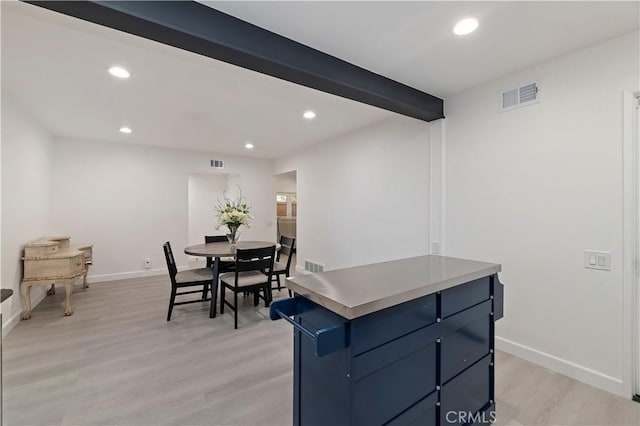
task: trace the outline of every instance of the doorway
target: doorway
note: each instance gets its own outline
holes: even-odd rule
[[[280,237],[284,236],[297,239],[293,251],[295,254],[298,243],[297,236],[298,205],[297,188],[297,171],[291,171],[276,176],[276,203],[277,227],[277,238],[280,242]],[[293,263],[295,266],[295,257]]]
[[[632,114],[632,144],[633,162],[632,167],[633,173],[632,198],[632,224],[634,237],[631,249],[632,255],[631,269],[629,272],[632,278],[633,288],[635,294],[634,325],[633,329],[634,339],[634,362],[633,369],[635,372],[634,380],[635,384],[633,394],[633,399],[640,403],[640,92],[633,93],[632,106],[625,106],[625,109],[631,108]],[[627,110],[624,117],[628,117]]]
[[[188,204],[187,235],[187,244],[191,245],[204,243],[204,235],[211,235],[215,233],[215,223],[214,208],[218,200],[222,199],[228,183],[228,175],[224,174],[202,173],[190,174],[188,177]],[[202,266],[197,263],[202,263],[204,258],[194,257],[189,259],[189,266]]]

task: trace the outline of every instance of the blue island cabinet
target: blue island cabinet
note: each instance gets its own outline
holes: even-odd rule
[[[374,282],[370,296],[366,291],[371,275],[363,273],[369,280],[347,284],[340,278],[355,279],[358,274],[335,271],[292,279],[288,286],[297,292],[295,297],[271,303],[270,313],[271,319],[284,319],[294,326],[294,403],[293,424],[297,426],[451,425],[489,423],[494,420],[494,321],[502,316],[502,287],[495,272],[460,284],[465,278],[438,280],[432,277],[421,286],[419,276],[425,272],[422,262],[413,274],[399,274],[411,282],[407,285],[387,281],[387,289],[381,292]],[[356,291],[343,293],[343,302],[332,284],[352,287]],[[494,267],[471,276],[476,276],[499,270],[499,265],[465,261]],[[360,267],[360,273],[376,265]],[[464,260],[434,256],[439,261],[445,259]],[[427,264],[433,267],[433,259],[427,259]]]

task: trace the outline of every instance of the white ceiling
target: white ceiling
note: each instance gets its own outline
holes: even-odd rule
[[[311,89],[148,40],[72,18],[24,3],[2,1],[2,90],[10,94],[53,134],[70,137],[172,147],[263,158],[273,158],[394,115],[390,112]],[[107,69],[114,64],[125,66],[132,73],[129,80],[118,80],[108,74]],[[318,117],[312,121],[303,120],[302,113],[308,109],[314,110]],[[118,130],[124,124],[134,129],[131,135],[123,135]],[[243,147],[249,140],[256,146],[250,152]]]
[[[19,2],[2,1],[2,88],[26,108],[54,134],[80,138],[163,146],[266,158],[276,157],[394,115],[390,112],[330,95],[114,30],[92,24]],[[483,82],[597,42],[638,29],[638,2],[207,2],[218,9],[431,94],[444,97]],[[463,39],[453,35],[450,28],[459,18],[475,15],[480,21],[479,30]],[[115,80],[105,70],[116,63],[129,69],[133,75],[128,81]],[[319,118],[310,122],[300,118],[305,109],[315,109]],[[117,128],[127,124],[134,130],[132,135],[121,135]],[[257,147],[251,152],[242,147],[249,140]]]
[[[639,29],[639,1],[615,2],[554,1],[444,2],[421,1],[415,2],[385,1],[258,2],[250,1],[202,1],[207,5],[372,71],[439,97],[445,97],[514,71],[534,65],[561,55]],[[477,31],[465,37],[456,36],[451,31],[455,22],[466,17],[476,17],[480,24]]]

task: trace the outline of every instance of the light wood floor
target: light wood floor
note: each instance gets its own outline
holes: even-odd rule
[[[208,319],[206,304],[176,306],[171,323],[165,320],[170,285],[166,276],[98,284],[85,291],[77,287],[73,297],[75,315],[62,317],[63,290],[45,300],[35,309],[32,320],[20,323],[3,341],[4,425],[290,425],[292,416],[292,329],[285,321],[269,322],[266,308],[254,309],[248,297],[241,313],[240,328],[234,331],[232,314],[227,313],[214,319]],[[640,404],[622,399],[504,353],[497,353],[497,383],[498,425],[640,425]],[[276,292],[273,297],[286,297],[286,291]]]

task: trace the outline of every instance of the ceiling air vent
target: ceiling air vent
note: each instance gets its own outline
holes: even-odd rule
[[[222,160],[211,160],[211,167],[218,169],[223,169],[224,167],[224,161]]]
[[[536,83],[531,83],[514,89],[508,90],[502,93],[501,112],[519,107],[533,104],[539,102],[540,100],[539,88]]]

